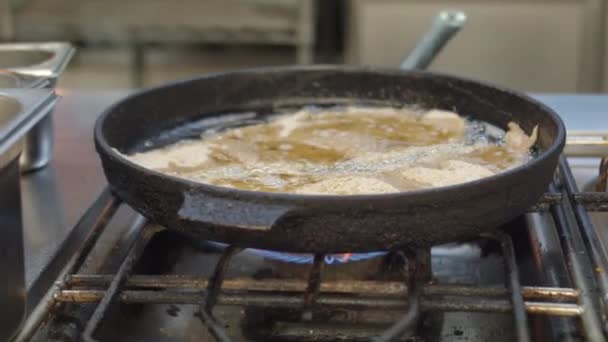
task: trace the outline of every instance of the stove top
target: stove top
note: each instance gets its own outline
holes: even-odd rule
[[[434,247],[430,259],[424,250],[416,258],[385,252],[361,255],[285,255],[267,251],[243,250],[216,244],[196,245],[143,219],[104,190],[105,181],[93,148],[92,129],[97,114],[112,102],[126,95],[127,91],[59,91],[63,98],[55,113],[57,135],[55,159],[49,167],[22,178],[25,229],[26,279],[29,300],[28,319],[19,338],[76,340],[83,329],[100,340],[135,341],[170,341],[222,339],[225,333],[232,341],[309,340],[365,340],[382,334],[391,323],[411,313],[412,293],[420,293],[420,307],[424,315],[416,315],[416,340],[510,341],[525,340],[529,333],[536,338],[578,340],[583,337],[576,323],[578,316],[589,331],[595,331],[598,318],[580,312],[596,289],[581,288],[577,282],[590,270],[579,266],[580,275],[572,274],[567,265],[580,263],[586,249],[580,236],[569,237],[570,230],[552,224],[576,220],[578,205],[606,211],[595,197],[577,194],[577,201],[560,204],[571,194],[564,187],[556,188],[541,201],[540,210],[513,222],[516,239],[501,235],[466,243]],[[539,99],[555,109],[564,119],[569,129],[600,134],[608,133],[608,121],[603,118],[608,96],[538,95]],[[579,189],[589,190],[597,181],[599,158],[568,158]],[[428,276],[431,269],[434,282],[414,291],[412,278]],[[603,213],[592,213],[591,218],[596,227],[607,227],[608,217]],[[199,309],[201,302],[214,307],[212,318]],[[52,305],[51,317],[39,330],[38,325],[47,314]],[[608,243],[606,233],[602,228],[598,245]],[[55,279],[60,279],[59,287],[46,291]],[[409,270],[413,259],[418,270],[414,276]],[[63,303],[61,310],[55,311],[55,303]],[[62,268],[68,276],[58,277]]]

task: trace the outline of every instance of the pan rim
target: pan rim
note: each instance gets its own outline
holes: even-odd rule
[[[212,73],[202,76],[188,78],[141,90],[127,96],[111,105],[100,114],[95,123],[94,134],[95,144],[99,154],[102,149],[107,157],[126,165],[131,168],[177,184],[182,184],[186,188],[208,193],[218,197],[237,197],[243,201],[251,200],[262,202],[274,202],[300,204],[321,201],[325,203],[341,203],[346,200],[353,204],[381,200],[395,200],[407,198],[434,196],[441,193],[464,192],[482,185],[502,180],[514,176],[551,158],[556,152],[561,154],[566,138],[566,131],[564,123],[555,111],[543,103],[524,93],[470,78],[449,75],[441,73],[417,70],[404,70],[393,68],[371,67],[361,67],[320,64],[307,66],[279,66],[250,68],[221,72]],[[480,86],[496,90],[519,98],[535,105],[548,114],[557,127],[557,134],[549,147],[541,152],[531,160],[521,165],[481,179],[452,185],[397,192],[348,195],[277,193],[237,189],[198,182],[170,175],[140,166],[119,154],[106,140],[102,127],[105,120],[118,107],[131,99],[164,89],[204,79],[211,79],[231,75],[277,72],[305,72],[308,71],[366,72],[378,74],[429,77],[440,78],[457,82],[474,83]]]

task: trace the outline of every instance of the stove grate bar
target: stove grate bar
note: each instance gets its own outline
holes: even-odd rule
[[[570,198],[575,204],[580,205],[582,209],[592,212],[604,212],[608,211],[608,192],[579,192],[576,190],[569,192],[568,196],[564,196],[561,192],[550,191],[543,194],[536,204],[529,208],[527,212],[538,212],[549,211],[553,205],[556,205],[562,202],[563,198]],[[574,182],[573,178],[571,181]]]
[[[513,313],[515,320],[515,325],[518,341],[523,342],[529,342],[531,341],[528,324],[526,309],[522,293],[522,287],[519,276],[519,270],[517,264],[512,240],[510,236],[505,233],[500,232],[495,234],[494,239],[500,243],[504,260],[507,277],[507,287],[511,296],[511,301],[513,308]]]
[[[408,285],[407,306],[407,312],[387,329],[380,333],[380,335],[372,339],[372,342],[388,342],[395,341],[399,339],[414,337],[416,332],[415,327],[419,324],[421,313],[420,304],[419,283],[426,283],[431,280],[430,259],[430,250],[418,249],[401,250],[401,252],[405,259],[402,272]],[[428,275],[423,281],[421,277],[425,277]]]
[[[462,297],[446,299],[421,295],[420,304],[422,311],[458,311],[500,313],[512,313],[513,307],[509,299],[497,299]],[[256,291],[234,292],[222,292],[218,297],[218,305],[239,306],[245,306],[249,305],[264,308],[283,308],[298,309],[304,304],[303,297],[285,293],[273,293]],[[347,296],[336,294],[320,294],[316,304],[323,307],[400,310],[406,309],[408,305],[406,297],[397,297]],[[190,291],[173,291],[125,290],[120,293],[118,299],[122,302],[132,304],[188,304],[197,305],[204,299],[204,295]],[[530,314],[541,315],[576,317],[581,315],[584,309],[576,303],[550,302],[539,301],[524,301],[526,312]],[[104,290],[63,290],[56,293],[55,298],[58,302],[73,303],[96,303],[103,297]]]
[[[224,251],[217,264],[212,277],[208,282],[206,294],[206,300],[202,308],[210,314],[211,314],[214,307],[216,303],[217,295],[218,295],[225,278],[225,275],[229,265],[230,261],[234,256],[242,251],[243,249],[235,246],[228,246]]]
[[[598,342],[604,342],[605,338],[602,327],[598,307],[596,288],[593,280],[594,276],[593,272],[590,268],[591,264],[584,244],[577,226],[569,201],[563,201],[559,204],[552,206],[551,210],[556,228],[559,234],[560,242],[565,253],[566,261],[573,284],[580,292],[579,302],[582,308],[581,320],[583,329],[586,336],[589,341]],[[557,190],[556,185],[551,185],[551,190]],[[567,198],[567,194],[564,189],[563,196]]]
[[[602,306],[604,310],[604,316],[608,316],[608,262],[607,258],[608,256],[606,248],[603,244],[599,234],[591,222],[590,217],[581,203],[578,202],[573,204],[574,215],[578,224],[587,249],[589,252],[589,256],[593,263],[595,274],[601,294]],[[578,190],[573,175],[566,159],[560,158],[559,170],[564,180],[563,186],[566,193],[572,197]],[[601,198],[599,202],[608,206],[608,201],[604,201]],[[602,195],[608,195],[608,193],[599,193]]]
[[[343,281],[321,282],[319,291],[330,293],[353,294],[384,296],[406,296],[409,288],[405,283],[394,281],[354,280],[352,281]],[[127,281],[125,288],[142,288],[159,290],[168,289],[205,289],[208,285],[208,278],[185,275],[133,275]],[[283,279],[279,280],[269,279],[233,278],[224,280],[221,288],[225,291],[236,291],[244,289],[262,292],[301,292],[306,289],[307,283],[301,280],[293,279]],[[509,292],[505,287],[490,286],[458,285],[420,284],[421,294],[427,296],[450,296],[500,298],[507,298]],[[571,288],[528,286],[522,286],[522,296],[526,299],[564,301],[577,301],[580,291]],[[77,274],[70,277],[67,283],[69,287],[102,288],[107,287],[114,275],[85,275]]]
[[[303,309],[302,318],[304,321],[308,321],[312,320],[312,309],[315,304],[320,292],[320,288],[322,279],[322,275],[325,263],[325,254],[315,254],[312,266],[309,272],[308,281],[304,294],[303,301]]]
[[[211,278],[207,283],[206,289],[202,294],[202,298],[199,304],[198,316],[202,322],[208,329],[217,342],[230,342],[231,340],[224,328],[213,316],[212,312],[217,302],[218,298],[230,261],[236,254],[240,253],[243,249],[235,246],[228,246],[223,252],[215,267],[214,272]]]
[[[164,229],[156,225],[151,225],[143,223],[139,228],[137,239],[135,239],[129,249],[129,251],[99,302],[90,318],[85,325],[83,333],[83,341],[88,342],[93,342],[97,340],[93,337],[100,323],[103,319],[110,306],[114,301],[121,289],[122,285],[131,272],[132,269],[143,252],[147,244],[157,231]]]

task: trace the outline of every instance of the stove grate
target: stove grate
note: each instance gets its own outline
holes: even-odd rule
[[[211,278],[180,275],[131,275],[133,267],[152,237],[165,228],[149,223],[137,225],[137,234],[116,274],[82,274],[78,272],[121,202],[106,190],[95,205],[90,209],[89,232],[81,248],[69,261],[64,274],[21,333],[19,340],[29,340],[44,324],[54,324],[51,316],[59,314],[61,306],[88,303],[95,305],[83,328],[71,324],[74,340],[80,336],[86,341],[95,341],[95,333],[113,302],[160,304],[198,304],[200,319],[218,341],[232,341],[223,327],[213,315],[215,305],[230,305],[301,309],[303,322],[309,321],[312,307],[344,307],[360,309],[399,309],[405,314],[392,327],[378,335],[372,335],[375,341],[389,341],[408,333],[423,311],[455,311],[512,313],[518,341],[531,341],[527,315],[543,315],[559,317],[575,317],[580,321],[581,331],[588,341],[606,341],[605,331],[608,303],[608,262],[597,232],[588,215],[588,211],[608,211],[608,193],[578,191],[566,159],[562,157],[554,181],[549,190],[530,211],[550,214],[559,237],[561,255],[567,267],[573,287],[522,286],[511,236],[504,233],[496,233],[482,238],[497,241],[501,246],[506,272],[506,286],[484,286],[437,284],[422,282],[413,273],[424,272],[424,261],[413,251],[403,251],[406,255],[406,275],[402,281],[322,281],[325,255],[317,254],[307,280],[287,279],[253,279],[247,278],[223,279],[230,260],[242,250],[231,245],[224,250]],[[538,233],[530,229],[530,237]]]

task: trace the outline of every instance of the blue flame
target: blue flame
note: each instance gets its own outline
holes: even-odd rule
[[[314,254],[304,254],[288,253],[265,250],[253,249],[249,249],[246,251],[250,251],[269,259],[277,260],[291,263],[302,264],[312,264],[314,259]],[[348,258],[344,258],[345,254],[329,254],[325,256],[325,264],[336,264],[354,261],[359,261],[373,258],[387,254],[384,252],[369,252],[367,253],[356,253],[350,254]]]
[[[244,252],[250,252],[268,259],[281,261],[289,263],[302,264],[312,264],[314,260],[314,254],[280,252],[268,250],[248,248]],[[361,261],[385,255],[388,252],[382,251],[377,251],[375,252],[359,253],[325,254],[325,264],[339,264],[354,261]],[[210,244],[222,248],[229,246],[224,243],[209,241],[206,242]]]

